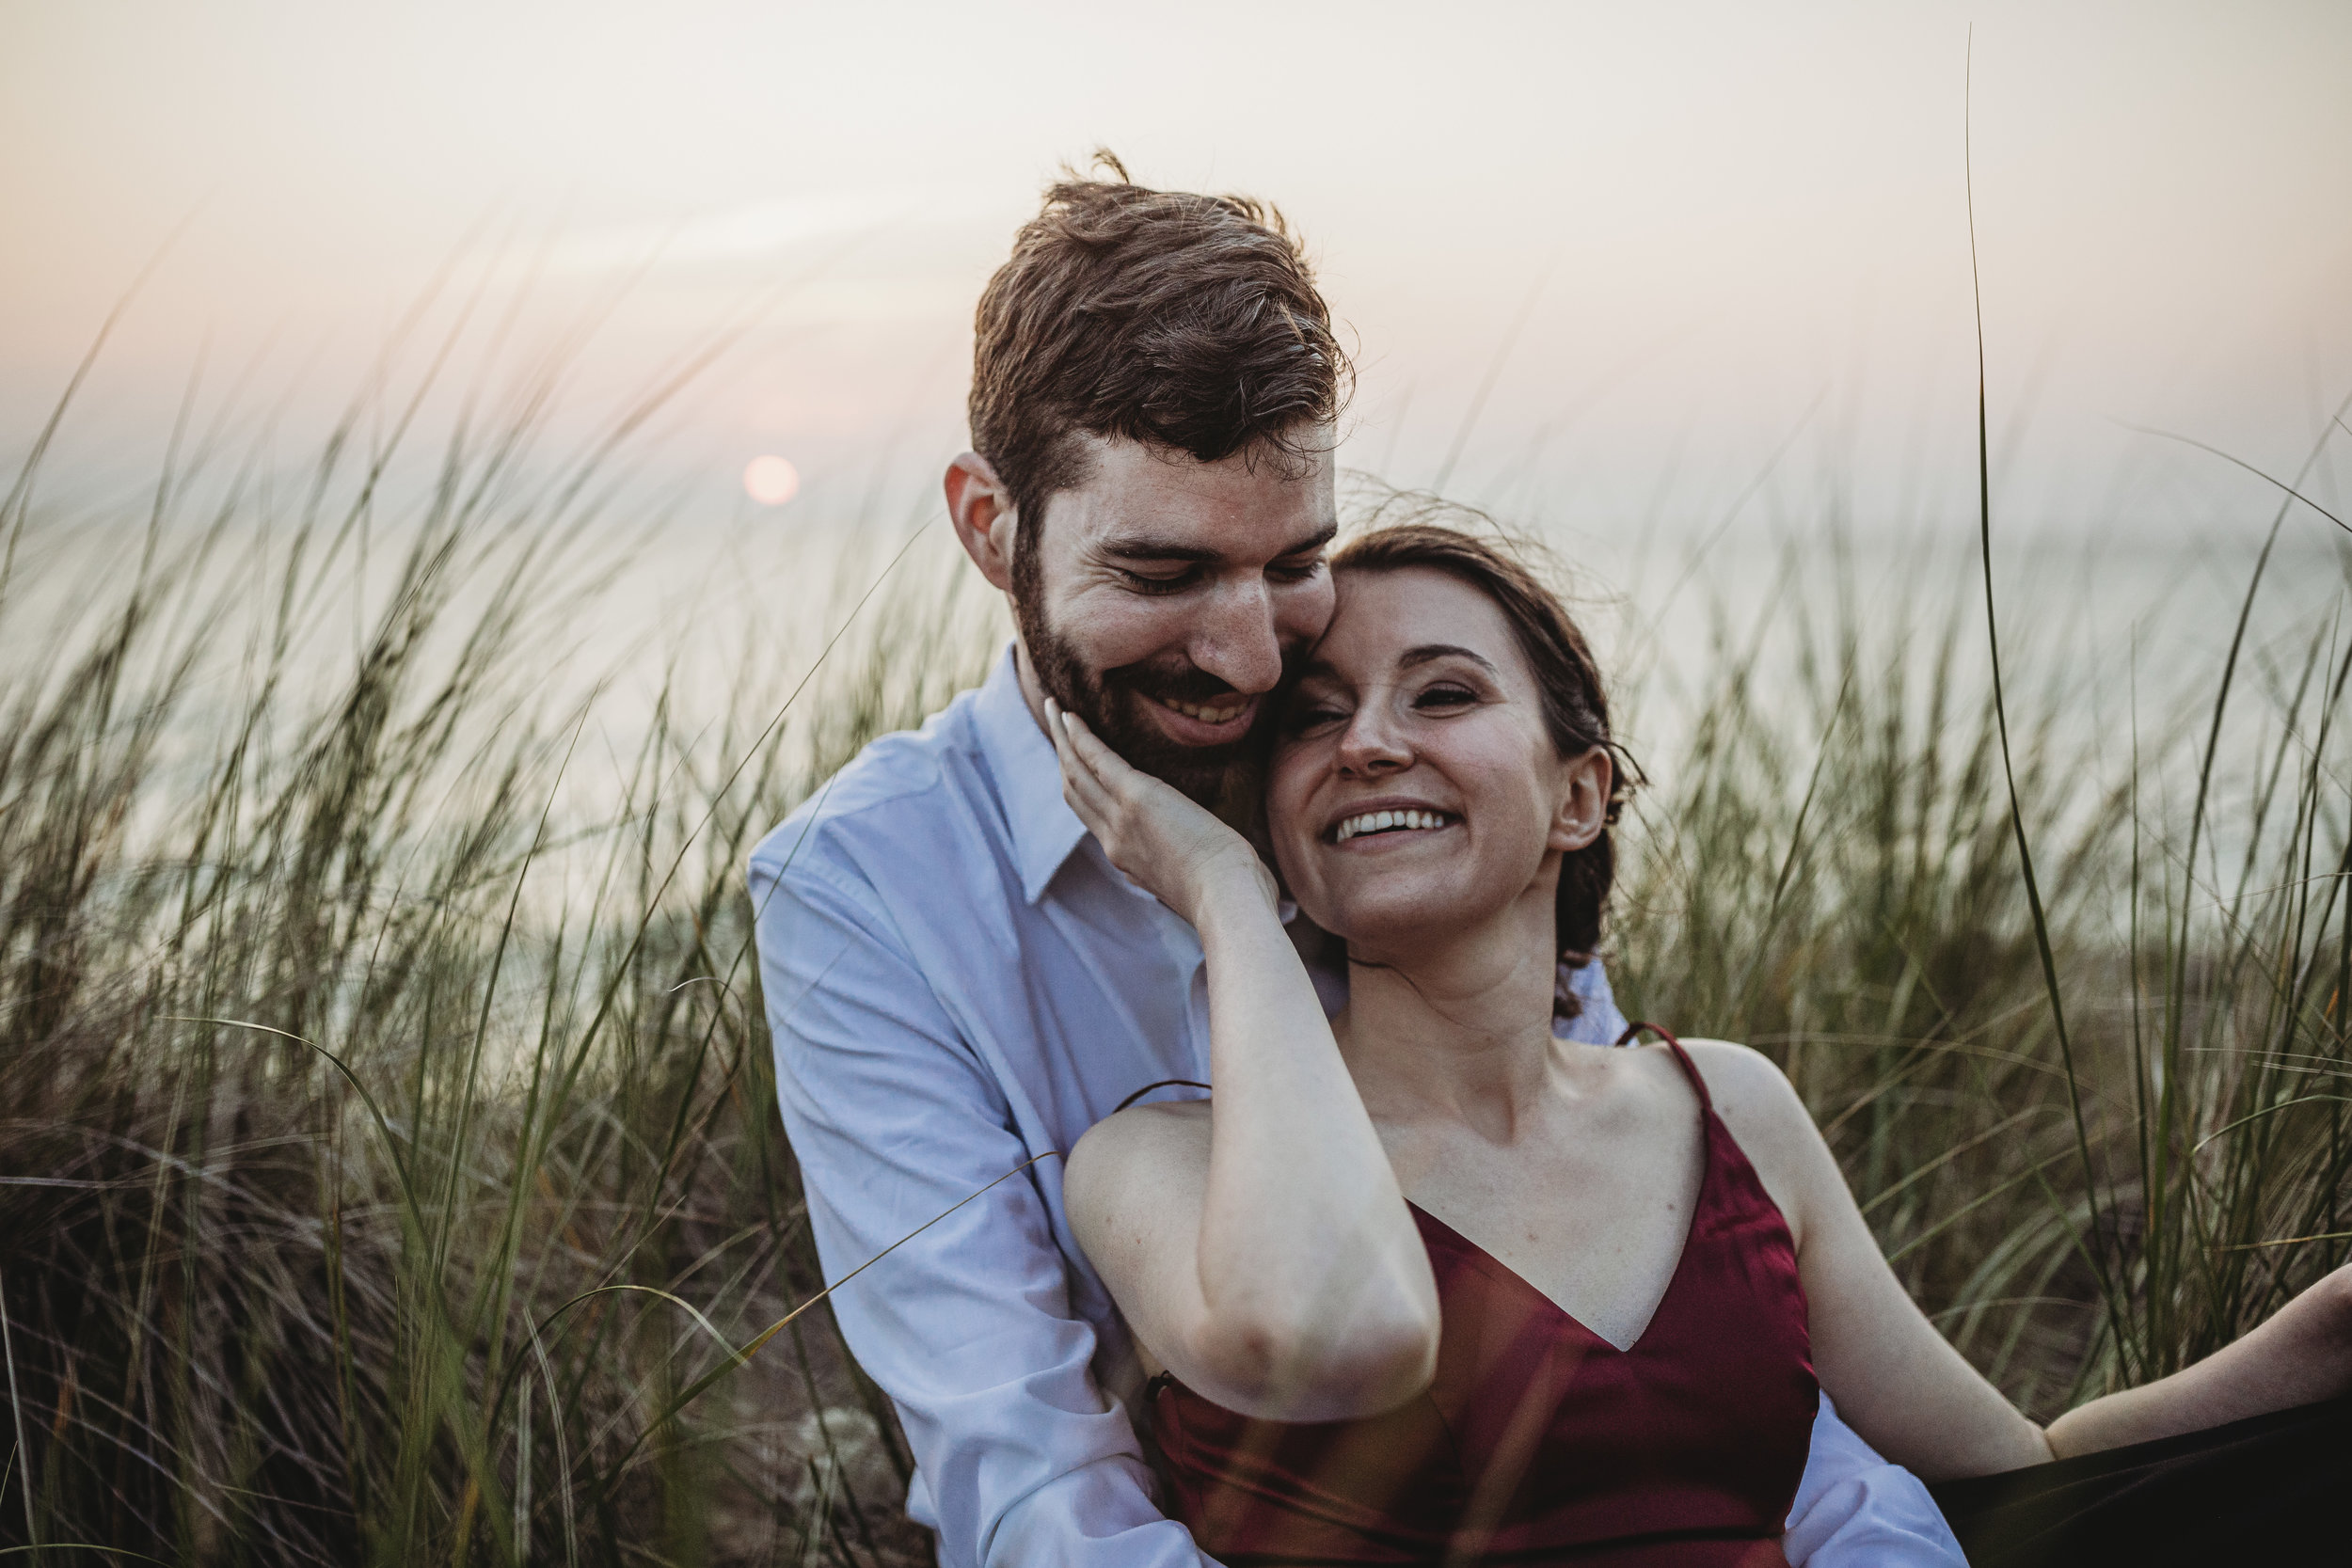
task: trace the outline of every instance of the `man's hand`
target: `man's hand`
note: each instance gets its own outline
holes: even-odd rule
[[[1275,877],[1242,836],[1174,787],[1132,767],[1091,733],[1084,721],[1047,700],[1047,729],[1060,761],[1065,799],[1100,843],[1114,865],[1198,927],[1207,900],[1216,894],[1254,887],[1271,906],[1278,894]]]

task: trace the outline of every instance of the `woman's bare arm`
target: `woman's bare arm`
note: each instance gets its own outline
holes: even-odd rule
[[[2207,1358],[2165,1378],[2085,1403],[2050,1423],[2046,1433],[2054,1449],[2063,1457],[2206,1429],[2261,1414],[2352,1395],[2352,1264],[2325,1276],[2256,1328]]]
[[[1990,1473],[2043,1462],[2052,1456],[2041,1432],[1967,1362],[1921,1313],[1883,1257],[1811,1116],[1778,1069],[1753,1050],[1723,1042],[1702,1041],[1690,1045],[1724,1118],[1747,1153],[1796,1235],[1816,1372],[1846,1421],[1883,1455],[1930,1481]]]
[[[1065,1175],[1065,1199],[1077,1238],[1142,1342],[1190,1386],[1236,1411],[1281,1420],[1336,1420],[1389,1409],[1418,1393],[1434,1374],[1438,1305],[1425,1250],[1302,963],[1279,923],[1271,878],[1242,838],[1172,788],[1128,767],[1076,721],[1056,719],[1067,796],[1115,863],[1196,927],[1206,957],[1215,1093],[1212,1108],[1146,1107],[1106,1119],[1078,1143]]]
[[[2021,1414],[1950,1345],[1913,1302],[1885,1261],[1811,1117],[1777,1068],[1746,1048],[1709,1041],[1692,1047],[1722,1113],[1797,1233],[1817,1374],[1851,1427],[1888,1457],[1931,1481],[1982,1475],[2216,1425],[2241,1418],[2352,1393],[2352,1267],[2331,1275],[2234,1345],[2169,1379],[2089,1402],[2042,1430]]]

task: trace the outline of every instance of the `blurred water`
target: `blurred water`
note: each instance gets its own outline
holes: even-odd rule
[[[960,647],[1009,636],[1009,617],[961,555],[943,516],[908,508],[870,522],[773,518],[597,525],[565,540],[527,608],[547,622],[531,627],[516,657],[533,706],[554,715],[590,705],[618,748],[665,692],[681,725],[713,721],[763,693],[777,703],[824,661],[863,656],[865,628],[897,601],[940,605]],[[1547,547],[1613,683],[1629,733],[1656,755],[1670,755],[1682,720],[1735,662],[1765,672],[1752,696],[1765,705],[1809,700],[1796,672],[1807,657],[1835,667],[1839,637],[1855,636],[1881,661],[1899,644],[1926,659],[1951,636],[1963,682],[1979,685],[1989,675],[1981,560],[1974,529],[1865,530],[1788,521],[1707,532],[1671,524],[1629,525],[1604,533],[1504,516]],[[2085,722],[2127,736],[2134,707],[2151,723],[2211,701],[2272,518],[2256,515],[2198,535],[2133,539],[2113,531],[1994,536],[1994,598],[2012,698],[2062,689]],[[101,630],[101,610],[129,587],[143,540],[135,520],[60,515],[29,525],[0,616],[0,657],[19,678]],[[2258,583],[2239,680],[2275,687],[2314,637],[2329,637],[2352,577],[2346,536],[2309,510],[2287,518]],[[330,685],[344,678],[392,593],[411,527],[392,521],[352,548],[298,608],[298,679]],[[217,655],[199,687],[226,700],[282,609],[274,582],[233,580],[262,524],[233,524],[211,569],[231,610],[211,637]],[[492,585],[487,555],[480,582],[459,585],[451,624],[462,624]]]

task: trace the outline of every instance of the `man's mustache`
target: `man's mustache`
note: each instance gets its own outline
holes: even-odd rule
[[[1206,705],[1220,697],[1237,693],[1229,682],[1195,666],[1180,672],[1160,670],[1139,665],[1121,667],[1104,672],[1101,681],[1107,688],[1120,688],[1160,700],[1170,700],[1196,705]]]
[[[1204,705],[1223,697],[1241,695],[1231,683],[1194,665],[1173,670],[1138,664],[1105,670],[1099,679],[1105,689],[1121,689],[1157,699]],[[1278,693],[1293,682],[1310,651],[1303,646],[1283,652],[1283,673],[1275,689]]]

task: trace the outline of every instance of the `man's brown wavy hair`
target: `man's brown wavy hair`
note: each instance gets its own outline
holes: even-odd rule
[[[1020,517],[1012,564],[1016,599],[1033,593],[1043,508],[1050,496],[1088,478],[1077,433],[1132,440],[1208,463],[1244,452],[1295,464],[1318,450],[1344,403],[1352,374],[1299,242],[1276,208],[1248,198],[1159,191],[1134,184],[1115,156],[1098,151],[1093,164],[1110,179],[1083,178],[1073,171],[1047,191],[1041,212],[1019,230],[1011,255],[988,282],[978,304],[969,414],[974,449],[993,466]]]

